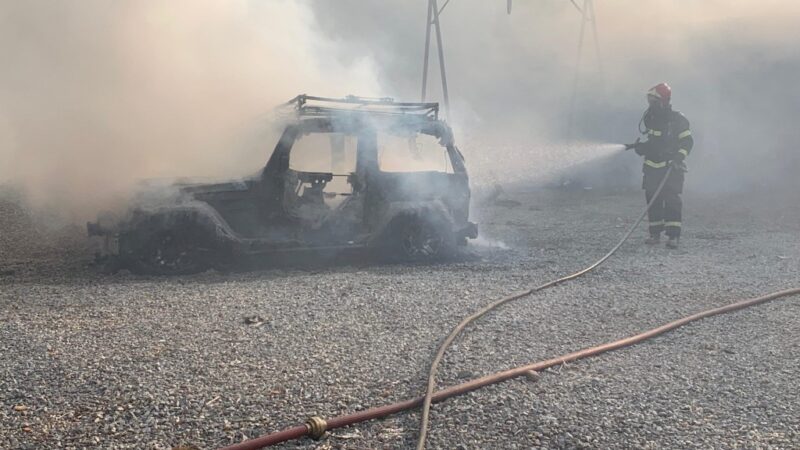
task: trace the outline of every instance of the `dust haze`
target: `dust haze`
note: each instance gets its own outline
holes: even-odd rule
[[[587,27],[575,98],[573,130],[568,132],[569,107],[573,90],[581,15],[568,0],[514,1],[511,16],[506,13],[506,1],[451,0],[441,15],[446,62],[456,135],[476,184],[504,173],[515,179],[545,175],[598,154],[606,167],[623,166],[632,186],[640,179],[641,160],[631,153],[610,157],[602,144],[631,142],[638,136],[637,125],[646,106],[645,91],[662,80],[673,86],[673,105],[691,120],[696,148],[688,160],[687,189],[721,193],[754,188],[790,178],[800,166],[800,155],[794,148],[800,137],[800,129],[790,124],[800,111],[800,54],[796,50],[800,37],[800,3],[790,0],[595,0],[600,60],[596,56],[591,27]],[[371,3],[355,0],[329,2],[318,0],[313,3],[326,33],[346,45],[339,47],[351,58],[367,55],[375,59],[384,88],[408,98],[419,98],[426,9],[422,3],[393,0]],[[434,56],[429,77],[430,98],[441,99],[438,67]],[[617,177],[621,171],[610,169],[608,177]],[[386,11],[391,11],[392,21],[385,21]]]
[[[223,1],[87,1],[77,2],[4,2],[0,9],[0,56],[5,67],[0,72],[0,182],[19,184],[36,207],[57,207],[81,220],[125,197],[140,179],[185,176],[222,177],[250,174],[263,164],[272,146],[264,119],[270,108],[302,92],[324,95],[384,95],[407,100],[419,99],[426,6],[424,1],[393,0]],[[596,1],[600,59],[588,29],[574,100],[574,126],[567,126],[575,74],[580,14],[567,0],[515,1],[512,14],[507,16],[505,0],[452,0],[441,15],[455,134],[476,182],[508,176],[520,180],[543,176],[578,162],[624,167],[625,171],[610,170],[607,177],[637,179],[640,161],[633,154],[621,154],[611,143],[629,142],[637,137],[637,124],[645,105],[644,91],[656,82],[667,81],[673,86],[673,104],[691,120],[696,144],[689,161],[688,189],[726,191],[762,186],[788,177],[800,167],[800,157],[794,147],[800,138],[800,129],[792,124],[800,111],[800,57],[795,49],[800,39],[800,4],[791,0],[636,0]],[[429,81],[429,99],[440,99],[438,67],[433,57]]]

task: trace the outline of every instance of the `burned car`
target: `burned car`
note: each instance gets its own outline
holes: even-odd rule
[[[366,249],[378,257],[402,262],[439,259],[477,235],[477,226],[469,221],[470,187],[463,156],[455,145],[450,127],[439,118],[438,103],[401,103],[388,99],[368,99],[352,96],[336,99],[300,95],[283,106],[289,116],[267,165],[253,177],[226,183],[174,185],[177,194],[170,202],[153,207],[133,207],[124,219],[111,223],[101,221],[87,224],[89,236],[100,236],[103,244],[102,256],[116,268],[127,268],[137,273],[182,274],[229,266],[245,256],[280,261],[282,255],[297,252],[336,252],[352,249]]]

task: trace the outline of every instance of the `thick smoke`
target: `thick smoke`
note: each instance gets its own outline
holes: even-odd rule
[[[601,64],[597,61],[590,27],[587,32],[575,102],[574,127],[569,135],[567,121],[573,88],[581,15],[568,0],[515,1],[512,14],[506,15],[506,1],[452,0],[442,14],[444,47],[456,134],[477,182],[482,175],[511,173],[515,178],[540,174],[542,167],[560,167],[580,149],[592,152],[587,142],[629,142],[637,138],[637,124],[646,105],[644,92],[657,82],[668,81],[673,87],[675,107],[685,113],[693,125],[697,151],[689,158],[688,188],[718,191],[748,189],[788,178],[800,167],[798,152],[794,148],[800,137],[800,129],[790,124],[800,113],[800,54],[796,50],[800,37],[800,3],[793,0],[708,0],[700,1],[644,0],[595,1]],[[326,33],[344,43],[345,58],[368,54],[377,62],[383,84],[398,97],[419,98],[426,9],[424,1],[386,0],[378,2],[316,0],[314,4]],[[612,158],[613,164],[630,166],[635,180],[640,162],[632,153]],[[430,76],[431,96],[440,99],[438,71],[434,56]],[[556,144],[577,139],[585,143],[562,148]]]
[[[303,2],[287,1],[250,2],[245,0],[119,1],[93,0],[66,2],[27,0],[23,2],[3,2],[0,8],[0,127],[0,182],[18,184],[36,207],[56,208],[75,219],[83,219],[125,197],[141,178],[196,176],[214,177],[251,174],[264,164],[275,143],[263,138],[242,146],[242,136],[253,136],[253,129],[266,129],[265,115],[273,106],[303,92],[331,95],[379,94],[369,59],[355,57],[343,65],[333,58],[332,44],[317,35],[315,13]]]
[[[384,95],[413,100],[419,97],[426,2],[401,0],[211,1],[105,1],[57,2],[32,0],[2,3],[0,15],[0,182],[20,184],[36,206],[57,206],[81,219],[121,198],[142,178],[185,176],[226,176],[253,173],[265,160],[273,144],[262,136],[242,147],[242,136],[251,136],[270,107],[299,93]],[[697,147],[689,162],[688,188],[716,191],[746,189],[791,177],[800,167],[795,146],[800,139],[800,128],[792,125],[800,110],[800,57],[795,49],[800,39],[800,3],[793,0],[637,0],[595,1],[602,68],[596,59],[591,34],[587,34],[571,133],[567,129],[581,17],[569,0],[516,1],[510,17],[502,0],[451,0],[442,15],[444,42],[456,135],[475,180],[536,177],[577,161],[590,161],[595,153],[630,170],[608,172],[612,178],[624,173],[635,181],[639,162],[631,153],[609,158],[609,147],[590,144],[632,141],[645,103],[644,90],[662,80],[673,84],[675,106],[691,119]],[[430,74],[429,98],[441,98],[434,50]]]

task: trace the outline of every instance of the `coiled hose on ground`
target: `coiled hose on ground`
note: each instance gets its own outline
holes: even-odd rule
[[[627,231],[620,241],[608,252],[593,264],[579,271],[546,283],[528,290],[507,296],[491,303],[464,319],[454,328],[440,346],[429,370],[425,399],[423,405],[417,449],[424,450],[430,410],[438,367],[446,351],[455,339],[464,329],[467,325],[493,310],[512,301],[526,297],[543,290],[577,278],[588,273],[601,265],[619,250],[646,216],[650,208],[659,197],[673,169],[670,165],[664,175],[655,193],[635,222]]]
[[[691,315],[665,324],[661,326],[630,337],[588,348],[553,358],[506,370],[472,380],[437,391],[431,397],[432,402],[439,402],[449,398],[467,393],[489,385],[494,384],[524,375],[532,371],[538,372],[548,368],[586,358],[633,345],[660,335],[695,321],[717,315],[729,313],[777,299],[796,295],[800,295],[800,287],[775,292]],[[221,450],[254,450],[306,436],[317,438],[321,437],[325,431],[387,416],[418,407],[424,402],[425,396],[403,401],[325,420],[318,417],[311,418],[304,424],[225,447]]]
[[[320,438],[326,431],[386,416],[423,405],[423,411],[417,448],[424,449],[429,419],[429,413],[431,404],[493,384],[523,375],[532,371],[540,371],[548,368],[632,345],[657,336],[694,321],[720,314],[728,313],[776,299],[800,294],[800,288],[793,288],[742,301],[721,307],[697,313],[630,337],[581,350],[554,358],[499,372],[440,390],[435,392],[435,378],[438,367],[448,347],[467,325],[500,306],[581,276],[597,268],[612,256],[626,241],[642,221],[662,190],[672,170],[670,166],[651,200],[635,222],[617,244],[599,260],[582,270],[519,293],[514,294],[495,301],[462,320],[451,332],[440,346],[430,368],[425,396],[396,403],[326,420],[319,417],[312,417],[304,424],[225,447],[221,450],[251,450],[258,449],[305,436]]]

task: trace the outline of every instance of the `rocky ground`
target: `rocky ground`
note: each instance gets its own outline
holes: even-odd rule
[[[32,219],[8,191],[0,201],[0,448],[102,448],[167,449],[183,443],[212,448],[297,424],[314,414],[329,417],[416,396],[423,392],[428,366],[439,341],[463,316],[498,296],[543,282],[585,266],[609,250],[644,205],[641,191],[617,192],[542,190],[506,193],[505,200],[481,207],[477,214],[484,236],[466,258],[446,264],[416,266],[355,264],[166,278],[99,274],[87,265],[91,257],[79,227],[44,227]],[[789,298],[740,312],[701,321],[641,345],[547,371],[537,379],[514,379],[434,406],[429,448],[797,448],[800,444],[800,298]],[[716,195],[687,195],[683,247],[676,251],[642,245],[643,229],[602,268],[584,278],[509,305],[477,322],[448,352],[439,379],[442,386],[626,336],[700,310],[800,284],[800,210],[788,194]],[[415,442],[419,417],[415,411],[331,432],[323,441],[299,440],[283,448],[408,448]]]

